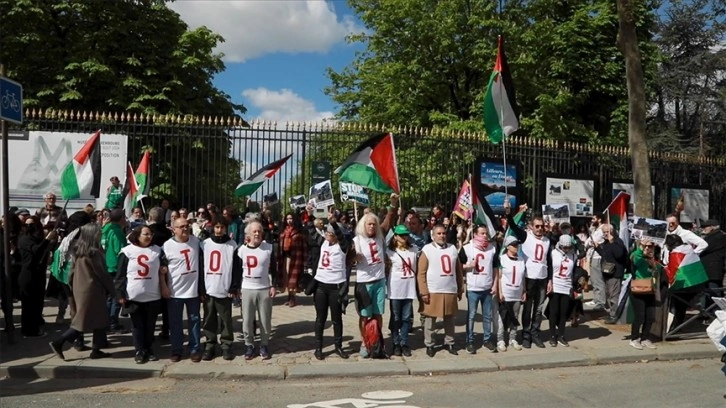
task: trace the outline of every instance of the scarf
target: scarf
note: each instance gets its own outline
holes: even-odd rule
[[[489,237],[476,235],[477,236],[474,236],[472,240],[474,247],[478,250],[482,251],[486,250],[489,244],[489,239],[487,238]]]
[[[291,250],[292,242],[292,237],[294,233],[295,232],[293,227],[288,225],[287,227],[286,225],[284,232],[283,231],[282,242],[283,252],[288,252]]]

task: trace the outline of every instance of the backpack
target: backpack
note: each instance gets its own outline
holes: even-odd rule
[[[385,351],[383,336],[380,329],[377,324],[377,321],[373,318],[367,318],[364,328],[363,342],[371,359],[388,359],[389,357]]]

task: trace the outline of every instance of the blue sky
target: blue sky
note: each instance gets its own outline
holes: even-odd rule
[[[353,61],[356,50],[362,50],[361,44],[348,45],[345,40],[346,34],[363,31],[362,25],[343,0],[330,1],[314,0],[286,0],[200,1],[180,0],[169,4],[192,29],[204,25],[223,36],[226,41],[216,50],[225,54],[226,71],[215,77],[215,84],[231,96],[234,102],[243,104],[248,110],[244,117],[248,120],[301,121],[316,122],[332,117],[336,109],[334,102],[324,94],[323,89],[330,84],[325,74],[327,66],[339,70]]]

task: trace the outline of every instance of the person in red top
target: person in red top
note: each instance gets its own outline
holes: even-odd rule
[[[282,278],[283,292],[286,287],[288,291],[288,298],[284,305],[291,307],[296,307],[296,301],[295,296],[297,292],[298,280],[304,269],[307,255],[307,238],[298,217],[293,213],[287,213],[285,217],[284,229],[280,234],[280,238],[278,256],[278,264],[282,272]]]

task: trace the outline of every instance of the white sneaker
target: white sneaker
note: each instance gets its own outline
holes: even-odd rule
[[[640,342],[640,344],[644,347],[648,348],[649,349],[657,349],[657,346],[649,340],[645,340]]]
[[[643,350],[643,346],[639,340],[631,340],[629,343],[630,346],[638,350]]]
[[[499,352],[506,352],[507,350],[507,348],[506,344],[503,340],[499,340],[497,344],[497,348]]]
[[[515,350],[520,351],[522,350],[522,346],[515,340],[511,340],[510,342],[510,346],[515,349]]]
[[[586,302],[585,301],[584,306],[593,307],[597,304],[595,302],[591,300],[591,301]]]

